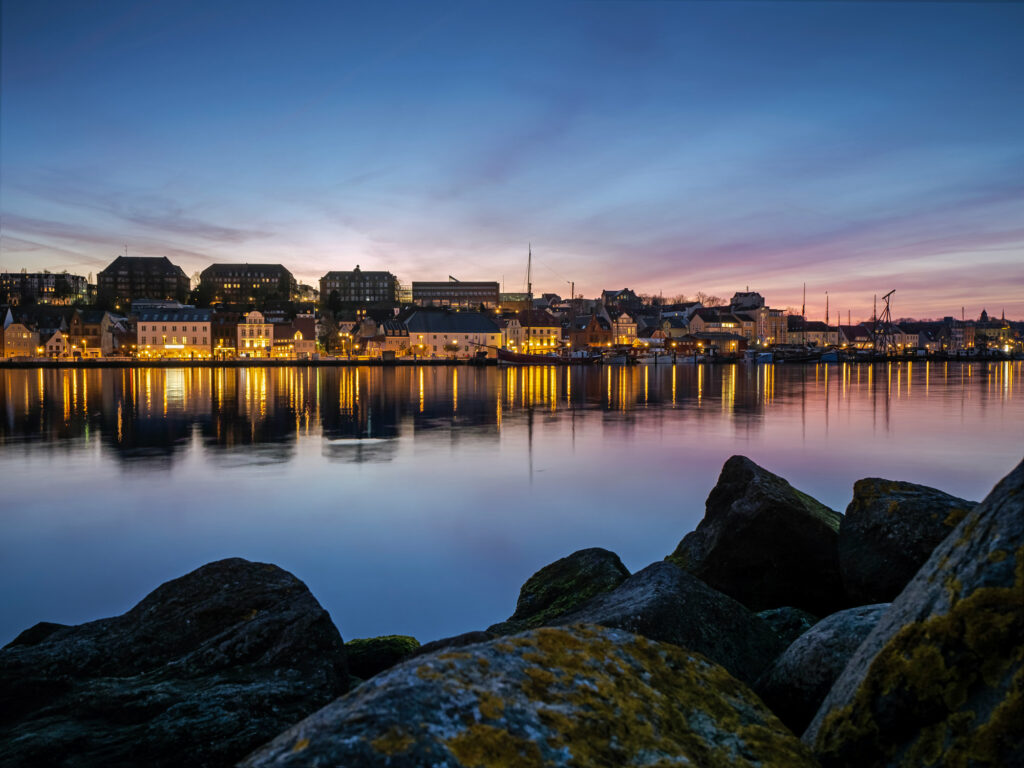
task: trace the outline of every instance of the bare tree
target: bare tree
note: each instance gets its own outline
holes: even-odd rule
[[[708,294],[702,291],[698,291],[695,296],[695,300],[702,304],[704,307],[717,307],[722,306],[726,303],[720,297]]]

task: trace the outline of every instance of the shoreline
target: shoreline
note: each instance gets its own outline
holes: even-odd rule
[[[332,367],[498,367],[498,359],[415,359],[385,360],[379,359],[351,360],[339,359],[317,360],[145,360],[111,359],[63,360],[35,359],[27,360],[13,359],[0,360],[0,369],[22,370],[43,369],[131,369],[156,368],[272,368],[307,367],[311,368]],[[675,365],[689,366],[698,365],[775,365],[798,366],[831,365],[871,365],[891,363],[958,363],[962,364],[1020,362],[1020,358],[928,358],[903,357],[899,358],[837,361],[781,361],[765,364],[743,359],[713,359],[694,363],[682,360],[674,362],[649,366],[614,364],[562,363],[508,366],[525,368],[534,367],[601,367],[609,364],[615,367],[663,368]]]

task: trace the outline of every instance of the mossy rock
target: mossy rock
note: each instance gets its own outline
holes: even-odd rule
[[[582,604],[595,595],[613,590],[629,577],[630,573],[615,553],[601,548],[587,548],[573,553],[546,566],[532,575],[521,588],[515,612],[507,621],[492,626],[487,630],[501,634],[509,634],[542,625]]]
[[[581,625],[567,628],[542,628],[465,648],[418,657],[391,669],[289,729],[240,764],[246,768],[334,765],[471,768],[565,766],[701,766],[705,768],[748,766],[799,768],[816,765],[809,752],[746,687],[720,667],[699,654],[617,630]]]
[[[353,639],[345,643],[349,670],[352,675],[362,680],[368,679],[413,655],[421,645],[414,637],[401,635],[390,635],[377,637]]]
[[[737,601],[715,590],[674,564],[662,561],[640,570],[613,591],[598,595],[577,609],[556,619],[555,623],[562,625],[585,623],[617,628],[704,654],[744,682],[752,685],[764,670],[784,649],[782,642],[769,626]]]
[[[343,641],[328,614],[299,579],[274,565],[233,558],[214,562],[164,584],[123,615],[74,626],[37,625],[0,651],[0,766],[145,766],[153,768],[187,765],[227,768],[285,728],[345,693],[349,687]]]
[[[855,482],[852,499],[841,522],[838,545],[841,574],[847,594],[855,604],[868,604],[892,601],[903,589],[935,549],[977,503],[953,496],[933,488],[912,483],[874,478],[866,478]]]
[[[1011,766],[1024,765],[1024,465],[1023,461],[971,512],[937,548],[851,659],[804,735],[825,766]]]
[[[694,531],[686,535],[667,559],[692,573],[714,588],[734,598],[755,611],[787,606],[797,607],[816,615],[827,615],[848,606],[840,577],[837,544],[841,515],[793,487],[785,480],[742,456],[733,456],[724,465],[715,487],[708,496],[705,515]]]

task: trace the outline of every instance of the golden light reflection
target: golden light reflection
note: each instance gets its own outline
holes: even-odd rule
[[[736,392],[736,385],[737,365],[730,365],[724,373],[722,377],[722,407],[724,412],[730,412],[734,411]]]

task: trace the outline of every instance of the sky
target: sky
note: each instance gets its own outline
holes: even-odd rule
[[[894,289],[893,317],[995,314],[1024,318],[1024,3],[900,2],[372,2],[155,2],[2,0],[2,76],[0,86],[0,270],[62,270],[93,275],[119,254],[169,257],[190,275],[213,262],[281,262],[310,285],[333,269],[387,269],[405,283],[429,279],[501,280],[506,291],[525,290],[527,249],[533,247],[533,292],[596,294],[621,287],[668,296],[758,290],[772,306],[800,309],[804,283],[808,316],[824,320],[826,292],[832,317],[869,318],[873,298]]]

